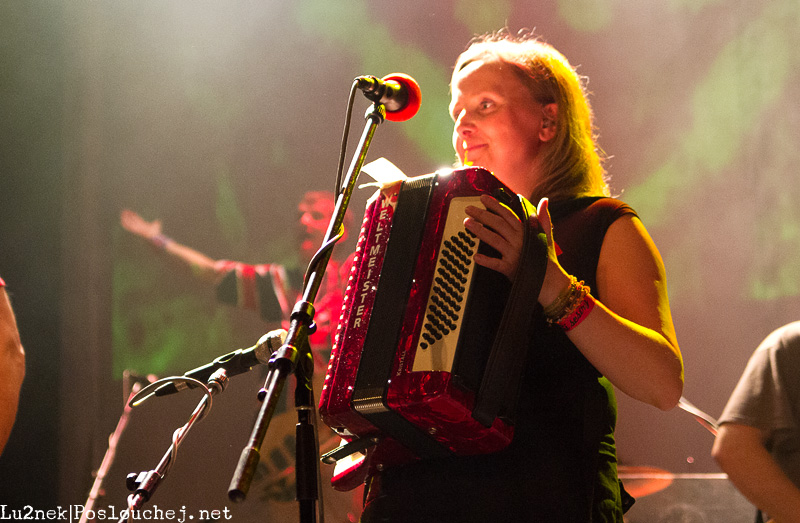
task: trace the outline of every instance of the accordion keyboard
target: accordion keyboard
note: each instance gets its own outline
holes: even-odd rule
[[[464,304],[468,296],[475,271],[475,265],[472,261],[472,257],[477,250],[478,242],[463,226],[463,220],[467,216],[465,210],[468,205],[482,207],[479,197],[458,197],[451,200],[440,248],[434,271],[434,280],[425,310],[425,314],[412,371],[451,371],[455,355],[464,315]]]

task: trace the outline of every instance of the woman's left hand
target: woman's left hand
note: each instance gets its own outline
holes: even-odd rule
[[[520,219],[507,207],[485,193],[481,198],[481,203],[486,207],[467,206],[466,211],[468,216],[464,221],[465,228],[479,239],[498,251],[500,257],[492,257],[476,253],[473,260],[480,265],[500,272],[513,281],[520,259],[524,235],[523,225]]]
[[[470,205],[465,209],[468,216],[464,223],[467,229],[499,252],[500,257],[492,257],[476,253],[473,260],[478,264],[502,273],[512,281],[520,262],[524,235],[523,223],[510,209],[489,195],[481,195],[481,202],[487,207],[483,209]],[[546,235],[548,250],[548,259],[547,270],[540,294],[538,298],[545,305],[549,304],[569,282],[569,277],[558,262],[556,246],[553,237],[552,224],[549,212],[549,201],[545,197],[538,203],[537,212],[528,217],[533,230],[540,228]]]

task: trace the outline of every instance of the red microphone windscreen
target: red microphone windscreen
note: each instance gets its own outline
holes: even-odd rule
[[[383,81],[395,81],[403,86],[408,96],[408,100],[404,107],[395,111],[387,111],[386,118],[391,121],[404,121],[413,117],[419,110],[421,103],[421,91],[417,82],[411,76],[401,73],[393,73],[382,78]]]

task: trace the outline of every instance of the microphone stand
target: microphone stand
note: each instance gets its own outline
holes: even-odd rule
[[[229,488],[229,498],[235,502],[242,502],[247,494],[260,458],[260,449],[288,375],[294,373],[297,379],[295,402],[298,417],[297,432],[296,484],[301,523],[316,523],[315,505],[318,498],[317,479],[319,473],[318,448],[313,420],[315,409],[311,380],[313,372],[313,359],[308,343],[308,335],[314,332],[314,300],[318,292],[335,243],[342,236],[344,216],[377,126],[386,118],[386,110],[383,104],[374,103],[365,116],[367,120],[361,139],[337,200],[334,214],[321,247],[310,263],[306,275],[302,298],[295,305],[290,318],[290,325],[285,342],[272,356],[268,364],[268,373],[264,387],[257,393],[262,404],[248,442],[243,450]]]
[[[82,513],[79,523],[86,523],[89,514],[93,512],[96,501],[103,493],[103,483],[107,474],[115,459],[117,446],[127,426],[131,413],[132,407],[129,403],[137,394],[142,387],[141,383],[134,379],[132,385],[127,385],[131,380],[131,373],[127,369],[123,374],[123,380],[124,388],[123,395],[129,390],[123,410],[115,429],[108,439],[108,447],[100,465],[95,474],[95,479],[91,488]]]
[[[709,431],[712,435],[716,436],[718,429],[718,422],[712,417],[698,408],[690,402],[682,395],[677,406],[692,415],[696,421]]]

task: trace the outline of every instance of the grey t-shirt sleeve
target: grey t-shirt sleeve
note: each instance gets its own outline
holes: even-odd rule
[[[720,418],[719,423],[734,422],[758,428],[768,434],[781,429],[793,429],[798,424],[794,414],[798,408],[800,381],[800,322],[794,322],[774,331],[763,341],[752,355]]]

